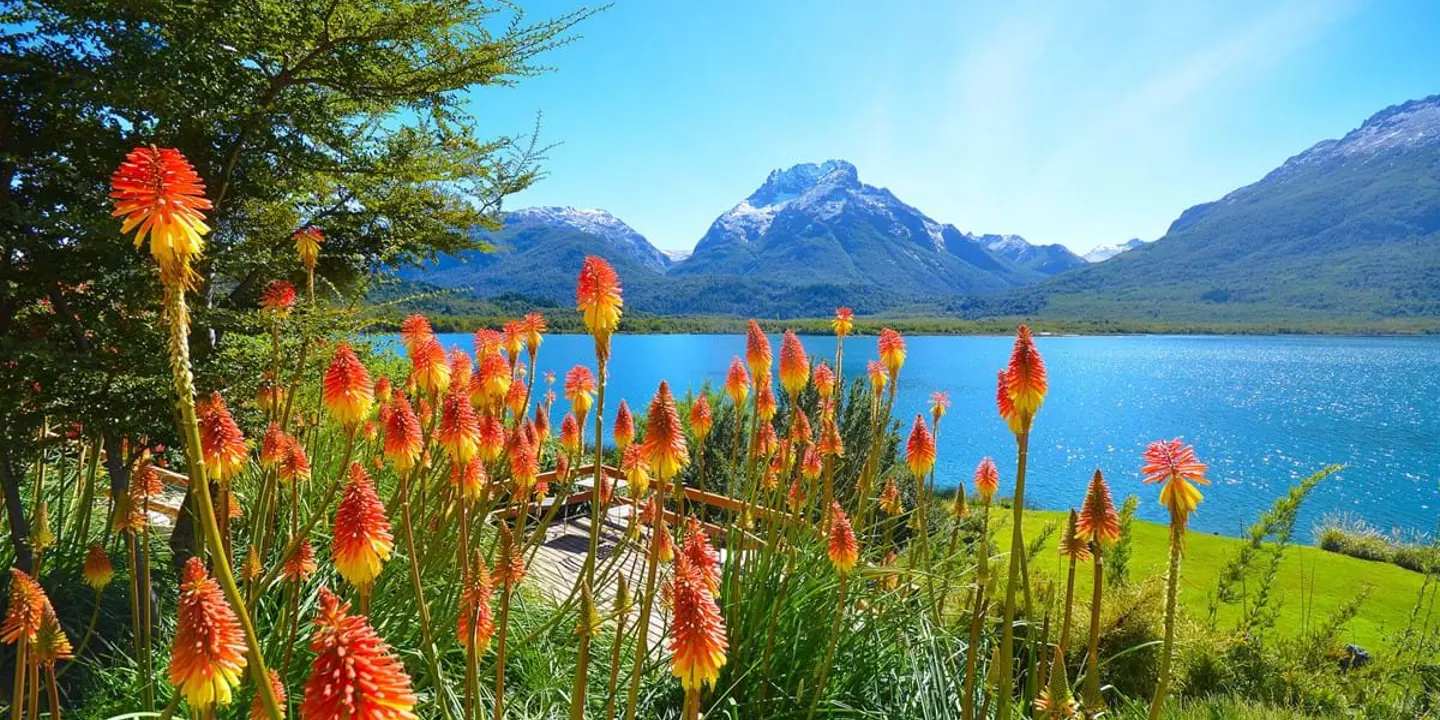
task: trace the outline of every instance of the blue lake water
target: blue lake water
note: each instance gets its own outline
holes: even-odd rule
[[[1131,493],[1141,497],[1141,517],[1164,521],[1157,488],[1140,484],[1140,455],[1148,441],[1179,436],[1194,445],[1214,481],[1191,527],[1205,531],[1237,535],[1294,482],[1332,462],[1347,468],[1317,489],[1302,513],[1296,538],[1309,542],[1313,526],[1328,512],[1350,512],[1380,527],[1432,532],[1440,518],[1440,338],[1136,336],[1132,337],[1041,337],[1037,341],[1050,375],[1050,392],[1033,431],[1027,501],[1039,507],[1059,509],[1079,504],[1092,470],[1103,469],[1119,501]],[[973,469],[983,456],[992,456],[1002,471],[1002,494],[1013,484],[1016,445],[994,407],[995,373],[1009,359],[1010,337],[907,337],[909,356],[901,374],[896,416],[908,418],[926,409],[931,391],[947,391],[953,404],[941,427],[936,483],[948,487],[963,479],[968,488]],[[719,387],[732,357],[745,351],[741,335],[615,336],[607,406],[623,397],[640,413],[662,379],[669,380],[677,395],[706,383]],[[588,335],[548,335],[537,364],[561,377],[574,364],[594,365],[593,344]],[[853,379],[876,354],[873,336],[847,339],[844,372]],[[812,358],[834,358],[834,337],[801,338]],[[441,335],[444,344],[474,351],[470,335]],[[779,337],[771,337],[778,357]]]

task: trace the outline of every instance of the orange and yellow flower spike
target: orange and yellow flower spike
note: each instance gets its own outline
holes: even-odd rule
[[[698,568],[693,567],[684,554],[675,557],[675,571],[670,583],[670,593],[672,612],[670,648],[672,673],[679,678],[683,689],[688,693],[697,693],[706,685],[714,685],[718,679],[720,670],[725,665],[727,645],[725,623],[717,605]]]
[[[122,218],[121,235],[136,231],[135,246],[140,247],[148,237],[152,255],[161,269],[162,282],[170,286],[187,286],[193,277],[192,263],[200,257],[204,248],[202,236],[209,232],[202,211],[213,207],[205,195],[205,186],[191,164],[179,150],[153,147],[133,149],[112,176],[110,197],[116,201],[112,216]]]
[[[794,400],[808,383],[810,374],[809,361],[805,351],[794,331],[787,330],[783,336],[781,350],[779,368],[779,378],[782,389]]]
[[[838,503],[832,503],[831,512],[831,525],[829,533],[827,554],[837,571],[843,575],[848,574],[857,564],[859,557],[859,546],[848,517]]]
[[[906,462],[913,476],[922,479],[929,474],[935,465],[936,457],[936,441],[934,436],[927,427],[922,415],[917,413],[906,446]]]
[[[209,398],[202,401],[196,406],[202,446],[202,456],[210,481],[224,483],[236,477],[249,461],[249,448],[242,433],[219,392],[214,392]]]
[[[169,670],[170,680],[193,710],[201,711],[230,704],[233,688],[241,682],[241,674],[246,665],[246,646],[239,621],[224,597],[218,583],[208,576],[201,558],[191,557],[183,570],[177,610],[176,635],[172,646]]]
[[[649,408],[645,440],[642,445],[646,462],[657,479],[663,483],[674,477],[689,461],[687,441],[667,382],[662,380]]]
[[[588,330],[595,339],[597,357],[602,363],[609,358],[610,337],[617,329],[623,310],[623,303],[621,286],[617,273],[607,261],[596,256],[586,256],[577,280],[576,295],[576,305]]]
[[[324,378],[323,389],[323,399],[327,408],[336,421],[350,429],[354,429],[369,416],[373,402],[373,382],[368,372],[347,342],[341,342],[337,346]]]
[[[333,532],[333,557],[337,571],[363,594],[367,594],[392,553],[393,539],[385,509],[368,474],[357,462],[349,468],[348,483],[336,511]]]

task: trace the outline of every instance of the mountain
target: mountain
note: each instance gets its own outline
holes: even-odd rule
[[[670,275],[739,277],[796,285],[824,284],[877,286],[899,295],[920,296],[993,293],[1039,281],[1045,274],[993,253],[974,237],[948,225],[942,225],[896,197],[889,190],[862,183],[854,166],[839,159],[816,164],[802,164],[771,172],[759,189],[714,221],[689,258],[671,267]]]
[[[1085,264],[1085,260],[1061,244],[1033,245],[1019,235],[998,235],[986,234],[974,239],[994,253],[1016,264],[1036,271],[1048,277]]]
[[[996,306],[998,312],[1105,318],[1248,323],[1285,321],[1378,320],[1440,315],[1440,99],[1439,95],[1386,108],[1340,139],[1322,141],[1290,159],[1258,181],[1216,200],[1187,209],[1173,222],[1164,237],[1103,262],[1078,269],[1012,295]]]
[[[432,263],[398,271],[403,280],[420,281],[440,287],[462,289],[480,298],[511,292],[554,301],[572,301],[576,275],[585,255],[599,255],[611,262],[627,282],[639,285],[659,279],[671,264],[670,259],[627,224],[605,211],[559,207],[533,207],[503,214],[501,230],[476,229],[473,236],[491,246],[490,252],[477,250],[442,256]]]
[[[1085,261],[1091,263],[1103,262],[1123,252],[1137,248],[1145,244],[1141,239],[1134,238],[1123,243],[1097,246],[1082,256]]]

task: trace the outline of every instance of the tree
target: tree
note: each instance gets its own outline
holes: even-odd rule
[[[122,439],[148,437],[175,445],[152,263],[122,240],[109,210],[108,180],[127,150],[143,144],[177,147],[195,164],[215,205],[197,282],[197,356],[202,374],[225,332],[244,328],[236,311],[251,308],[264,282],[297,274],[289,239],[296,229],[318,225],[327,235],[319,275],[339,286],[374,269],[473,247],[472,227],[493,225],[503,198],[531,184],[538,176],[534,137],[488,137],[466,110],[467,92],[479,86],[508,85],[541,71],[536,57],[568,40],[587,9],[533,23],[516,7],[463,0],[253,0],[183,3],[161,0],[0,0],[0,226],[0,484],[17,497],[20,469],[36,450],[35,434],[42,420],[81,422],[104,442],[113,490],[123,491],[128,479]],[[23,515],[10,514],[17,555],[25,555]]]

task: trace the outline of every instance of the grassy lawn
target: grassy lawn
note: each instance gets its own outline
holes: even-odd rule
[[[1406,624],[1424,576],[1392,564],[1361,560],[1324,551],[1316,547],[1291,545],[1282,560],[1275,596],[1281,607],[1276,629],[1283,635],[1294,636],[1304,627],[1319,626],[1341,605],[1369,586],[1371,592],[1342,637],[1372,652],[1387,647],[1391,635]],[[1241,544],[1239,539],[1190,532],[1182,567],[1181,604],[1194,617],[1205,618],[1220,569],[1234,556]],[[1168,561],[1168,527],[1136,520],[1134,524],[1130,576],[1136,580],[1151,576],[1163,577]],[[1026,513],[1027,537],[1047,523],[1057,523],[1057,536],[1066,518],[1062,512],[1030,511]],[[1234,626],[1240,615],[1240,607],[1221,604],[1218,613],[1218,627],[1223,630]],[[1077,571],[1077,597],[1089,598],[1091,573]]]

